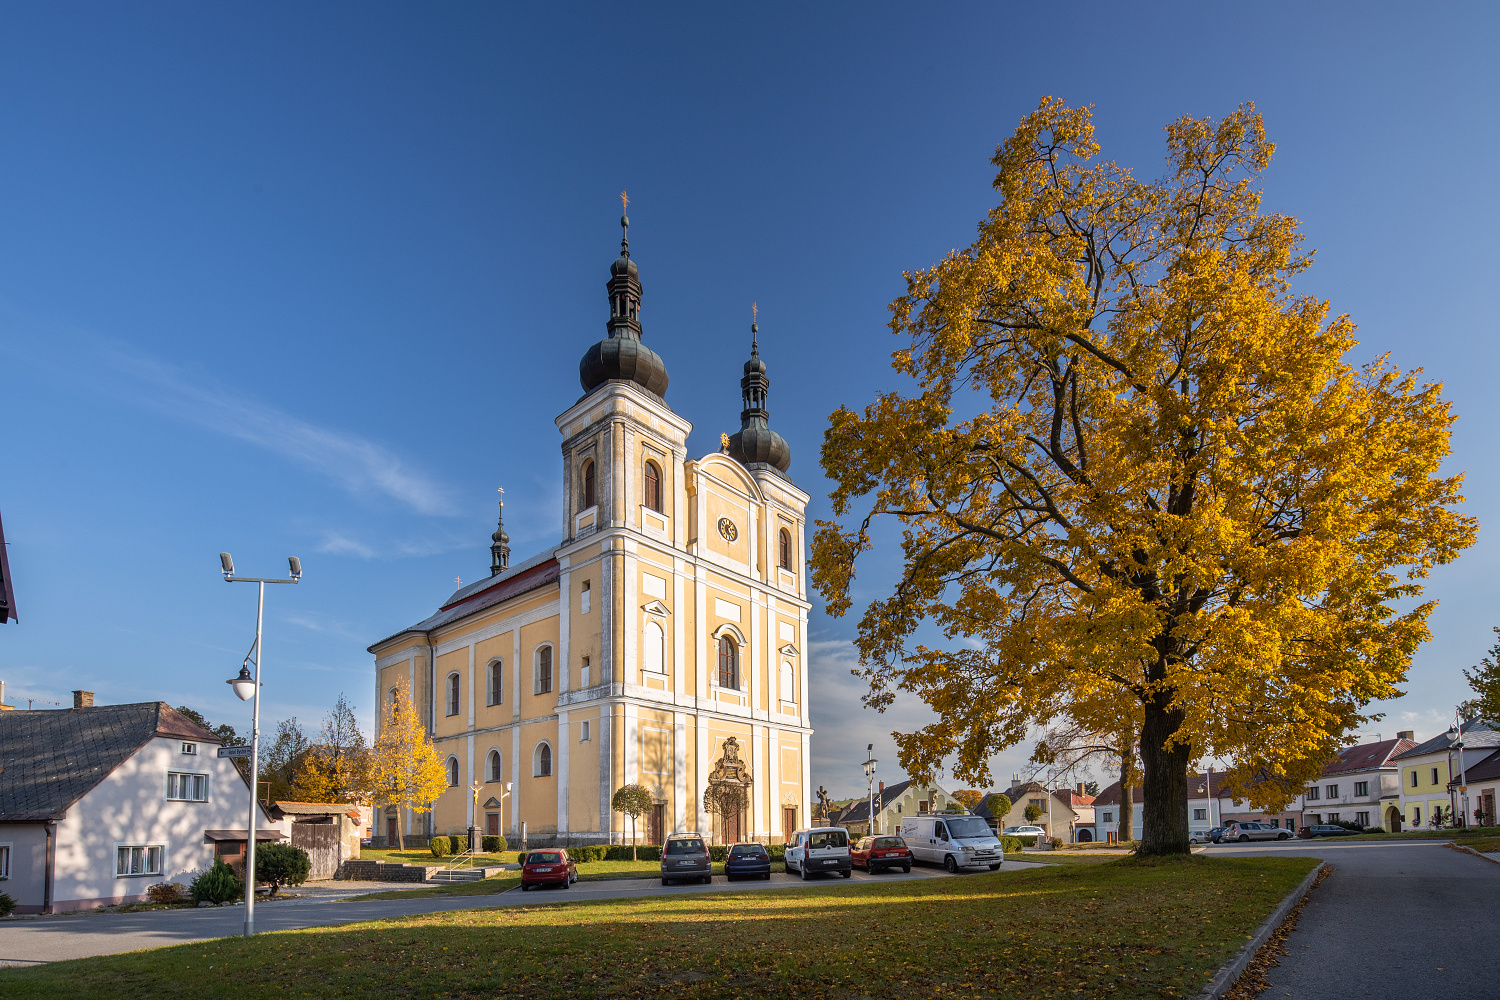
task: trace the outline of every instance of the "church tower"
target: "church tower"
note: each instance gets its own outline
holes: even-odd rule
[[[383,700],[407,683],[430,692],[433,741],[446,756],[452,788],[433,807],[430,832],[460,832],[466,824],[514,837],[525,823],[528,844],[627,842],[631,824],[611,808],[612,796],[623,785],[642,784],[654,802],[638,831],[641,843],[659,843],[668,832],[697,831],[720,843],[748,838],[777,843],[810,819],[806,641],[805,510],[809,497],[789,479],[790,448],[769,426],[768,379],[753,325],[750,360],[743,365],[741,428],[721,449],[691,460],[686,447],[692,425],[669,406],[667,365],[645,342],[640,316],[643,283],[628,242],[629,218],[622,216],[621,252],[609,267],[607,335],[585,351],[578,367],[583,395],[555,419],[562,437],[563,537],[556,547],[513,566],[502,522],[491,537],[491,577],[456,591],[432,618],[373,646]]]

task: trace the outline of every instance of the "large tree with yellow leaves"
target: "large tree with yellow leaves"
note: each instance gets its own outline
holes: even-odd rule
[[[883,393],[860,414],[842,407],[832,415],[821,455],[839,522],[822,522],[814,541],[813,579],[836,616],[849,610],[856,559],[873,545],[873,522],[887,514],[902,525],[903,570],[891,593],[867,606],[857,639],[871,706],[888,706],[898,688],[917,693],[939,716],[919,732],[896,734],[904,767],[928,776],[954,753],[961,780],[988,783],[987,758],[1061,712],[1100,732],[1139,732],[1146,854],[1187,851],[1187,769],[1206,754],[1233,760],[1232,790],[1255,803],[1277,805],[1319,772],[1372,699],[1395,696],[1434,605],[1416,602],[1429,567],[1450,560],[1473,541],[1476,524],[1454,512],[1461,477],[1441,475],[1453,417],[1439,390],[1379,358],[1356,368],[1345,359],[1357,343],[1351,320],[1289,286],[1310,261],[1293,218],[1261,212],[1258,179],[1274,152],[1252,105],[1217,121],[1183,118],[1167,126],[1168,174],[1148,183],[1098,156],[1090,112],[1047,98],[995,153],[999,199],[971,246],[907,277],[907,293],[893,302],[891,330],[908,342],[894,353],[894,369],[916,381],[912,393]],[[940,645],[918,641],[923,621],[944,634]]]

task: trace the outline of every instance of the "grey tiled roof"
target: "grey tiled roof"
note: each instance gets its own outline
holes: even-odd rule
[[[60,817],[67,809],[152,738],[157,735],[178,737],[217,746],[220,740],[161,701],[74,709],[0,712],[0,822],[36,822]]]
[[[858,822],[869,822],[869,797],[864,797],[853,801],[848,808],[837,816],[839,823]],[[878,802],[876,808],[878,812],[886,808],[904,793],[912,783],[909,779],[886,787],[883,791],[877,791],[875,797]]]
[[[1488,722],[1481,720],[1473,720],[1462,725],[1462,732],[1466,750],[1475,750],[1500,748],[1500,731]],[[1398,755],[1395,759],[1404,759],[1447,750],[1452,742],[1445,731],[1437,736]]]
[[[554,557],[555,550],[549,550],[501,573],[455,591],[435,614],[414,625],[381,639],[366,649],[371,652],[384,643],[406,633],[426,633],[519,595],[557,581],[560,575],[560,568]]]
[[[1470,784],[1486,782],[1500,778],[1500,750],[1476,761],[1468,753],[1466,748],[1465,757],[1464,779]]]

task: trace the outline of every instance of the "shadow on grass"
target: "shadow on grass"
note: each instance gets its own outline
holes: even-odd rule
[[[781,997],[831,993],[901,998],[996,993],[1038,998],[1110,996],[1119,999],[1195,996],[1214,971],[1316,862],[1298,857],[1191,858],[1048,868],[928,881],[571,903],[453,911],[335,927],[238,938],[0,973],[0,997],[253,998],[308,994],[320,997]]]

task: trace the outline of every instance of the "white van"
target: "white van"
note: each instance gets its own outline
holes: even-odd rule
[[[821,872],[838,873],[845,878],[852,878],[852,862],[847,831],[841,827],[823,827],[796,831],[785,850],[784,867],[787,872],[798,871],[804,881]]]
[[[960,868],[986,866],[992,871],[999,870],[1004,860],[1003,847],[984,820],[976,815],[945,814],[923,814],[902,818],[901,834],[915,859],[944,865],[949,872],[957,872]]]

